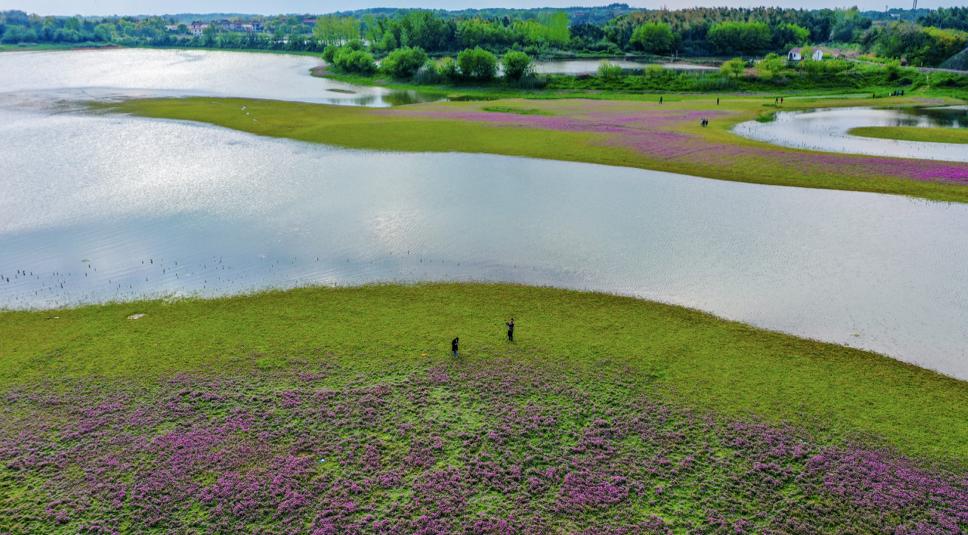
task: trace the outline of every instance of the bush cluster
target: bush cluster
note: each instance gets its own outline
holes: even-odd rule
[[[404,47],[393,51],[382,61],[381,68],[382,71],[396,78],[405,79],[413,78],[416,74],[427,61],[428,57],[425,51],[418,47],[414,48]]]
[[[332,65],[339,71],[348,73],[368,75],[375,73],[377,70],[377,65],[373,56],[363,48],[362,44],[358,41],[352,41],[344,46],[330,46],[325,49],[323,53],[323,59]]]

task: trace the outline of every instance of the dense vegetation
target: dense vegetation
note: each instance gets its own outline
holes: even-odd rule
[[[956,533],[968,526],[968,489],[963,477],[968,441],[968,392],[964,383],[862,351],[762,331],[681,308],[613,296],[514,286],[449,284],[298,290],[227,299],[136,302],[49,312],[0,312],[0,520],[0,531],[11,533],[207,532],[318,533],[819,533],[823,532]],[[517,342],[505,343],[501,327],[511,313],[519,320]],[[462,338],[462,356],[455,360],[446,349],[452,335]]]
[[[810,44],[827,44],[857,53],[866,52],[919,65],[936,66],[963,50],[968,42],[964,8],[918,12],[920,20],[881,18],[878,14],[851,9],[798,10],[775,8],[696,8],[676,10],[636,10],[620,4],[597,8],[445,11],[377,9],[315,17],[291,16],[260,17],[240,16],[223,19],[178,17],[43,17],[13,10],[0,13],[0,42],[7,44],[30,43],[112,43],[130,46],[174,46],[322,51],[328,46],[341,46],[358,39],[366,43],[370,52],[379,57],[400,48],[419,48],[431,55],[452,55],[461,50],[481,48],[501,56],[512,48],[536,56],[588,54],[611,55],[642,53],[685,56],[785,54],[790,48]]]

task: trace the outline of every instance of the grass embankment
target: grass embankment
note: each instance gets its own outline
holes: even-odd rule
[[[645,168],[711,178],[765,184],[886,193],[968,203],[968,165],[805,152],[748,140],[730,132],[734,125],[781,109],[792,110],[851,105],[915,105],[924,101],[910,98],[868,100],[855,95],[789,97],[780,109],[772,98],[702,95],[664,97],[661,105],[655,95],[624,95],[638,100],[550,100],[512,99],[424,104],[383,110],[273,101],[204,98],[133,100],[110,106],[113,110],[149,117],[199,121],[262,135],[355,148],[382,150],[488,153]],[[708,115],[713,119],[708,129],[699,126],[699,117]],[[529,110],[531,116],[490,110]],[[952,102],[935,98],[934,104]]]
[[[107,43],[87,42],[89,43],[62,43],[20,44],[0,44],[0,52],[15,51],[57,51],[76,50],[101,49],[122,48],[117,44]]]
[[[511,285],[429,284],[412,286],[372,286],[348,289],[305,289],[210,300],[154,301],[103,305],[58,311],[0,312],[0,390],[50,380],[80,379],[158,381],[179,373],[228,376],[335,359],[348,373],[376,373],[391,363],[420,369],[447,362],[450,337],[461,336],[463,360],[478,363],[507,357],[544,367],[593,374],[604,368],[630,369],[636,381],[675,401],[735,417],[752,416],[773,422],[788,421],[804,424],[830,439],[869,434],[905,453],[964,462],[968,461],[968,384],[874,354],[764,331],[687,309],[623,297]],[[519,320],[518,342],[510,346],[503,341],[502,319],[512,314]],[[147,313],[143,320],[125,320],[132,313]]]
[[[853,135],[872,138],[922,142],[968,144],[968,129],[913,127],[862,127],[852,129],[848,132]]]
[[[440,284],[287,291],[213,300],[124,303],[67,310],[0,313],[0,523],[6,533],[157,532],[686,533],[954,532],[967,527],[968,390],[966,384],[868,353],[767,332],[681,308],[612,296],[516,286]],[[517,342],[504,342],[503,320],[512,313],[517,319]],[[462,357],[449,356],[449,339],[461,336]],[[885,444],[916,459],[870,448]]]

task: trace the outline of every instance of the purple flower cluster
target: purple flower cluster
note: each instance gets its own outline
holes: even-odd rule
[[[722,142],[689,131],[683,127],[693,126],[703,118],[714,119],[728,117],[731,113],[716,110],[702,111],[670,110],[644,105],[635,109],[624,103],[586,102],[580,108],[560,103],[557,115],[535,115],[467,110],[458,108],[393,112],[436,119],[463,121],[568,132],[583,132],[603,134],[604,138],[598,141],[601,145],[630,149],[639,157],[649,160],[670,161],[696,167],[695,172],[701,173],[703,165],[748,167],[752,162],[761,161],[763,169],[775,169],[778,175],[788,177],[809,173],[838,177],[850,177],[874,180],[889,178],[968,184],[968,164],[799,151],[760,144]]]
[[[503,360],[483,362],[395,363],[366,374],[332,364],[324,369],[297,373],[279,371],[213,378],[179,376],[159,384],[67,382],[22,386],[0,394],[0,489],[8,489],[0,519],[0,533],[26,533],[55,531],[110,533],[122,531],[312,533],[668,533],[673,531],[818,533],[825,532],[962,533],[968,526],[968,476],[962,472],[927,467],[892,453],[845,443],[823,443],[802,429],[700,415],[655,400],[631,371],[605,365],[593,372],[560,371]]]

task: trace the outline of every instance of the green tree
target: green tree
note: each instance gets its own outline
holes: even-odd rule
[[[720,52],[726,54],[738,53],[753,54],[769,49],[772,38],[772,33],[768,25],[762,22],[723,22],[712,25],[707,34],[707,40]]]
[[[326,15],[318,18],[313,30],[313,34],[316,39],[322,43],[328,45],[341,45],[353,40],[360,38],[360,22],[356,18],[350,17],[343,17],[332,15]]]
[[[368,75],[372,74],[377,71],[377,66],[372,54],[363,50],[356,50],[347,46],[339,48],[334,55],[333,63],[336,68],[344,72]]]
[[[507,52],[502,59],[504,74],[507,79],[517,81],[531,74],[533,67],[533,63],[532,58],[523,52],[511,50]]]
[[[738,78],[745,72],[746,62],[741,58],[737,57],[723,63],[721,67],[721,73],[734,78]]]
[[[380,69],[394,77],[403,79],[408,78],[412,78],[427,60],[427,55],[422,48],[418,48],[403,47],[392,51],[383,61]]]
[[[765,79],[769,79],[773,78],[783,71],[787,63],[785,59],[774,53],[770,53],[762,60],[757,65],[757,71],[760,77]]]
[[[810,34],[809,30],[796,24],[790,23],[786,23],[778,25],[774,30],[772,39],[774,50],[784,51],[788,51],[790,48],[803,45],[808,41]]]
[[[630,44],[637,46],[646,52],[653,53],[666,53],[671,52],[675,49],[677,42],[677,38],[669,24],[656,22],[650,22],[637,27],[630,38]]]
[[[114,24],[110,23],[101,23],[96,26],[94,30],[94,34],[97,39],[101,41],[108,42],[112,41],[114,37],[115,32],[116,28]]]
[[[546,41],[550,44],[557,46],[564,46],[571,40],[570,25],[569,15],[564,11],[558,11],[548,16],[544,22],[546,29]]]
[[[483,81],[487,81],[493,79],[497,71],[497,60],[495,55],[479,47],[472,49],[465,49],[458,54],[457,62],[459,66],[462,77],[468,80]]]

